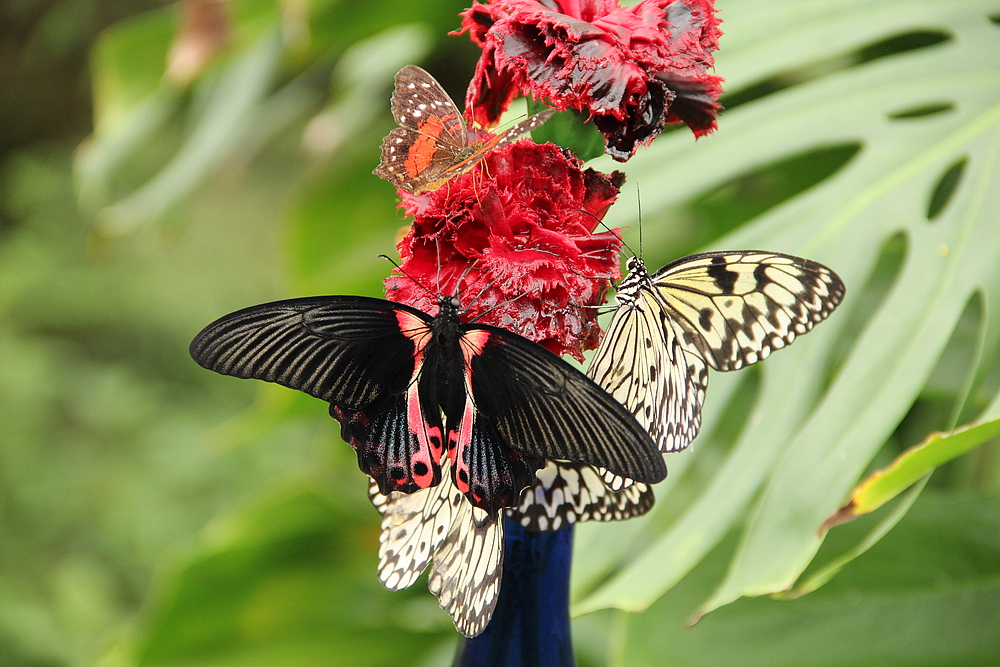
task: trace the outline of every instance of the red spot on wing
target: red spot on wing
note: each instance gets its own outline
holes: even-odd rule
[[[409,473],[413,483],[422,488],[429,488],[439,476],[440,460],[444,449],[441,428],[431,424],[422,410],[419,391],[425,349],[432,336],[431,328],[425,320],[407,311],[395,310],[400,332],[414,343],[414,369],[407,388],[406,405],[407,428],[416,438],[417,447],[410,454]],[[418,469],[422,469],[424,473],[419,473]]]
[[[407,391],[407,427],[416,437],[417,446],[410,456],[410,472],[413,481],[419,488],[427,488],[433,485],[435,480],[439,478],[440,461],[443,451],[441,428],[435,425],[431,425],[422,410],[419,393],[421,367],[417,365]],[[418,473],[418,464],[422,464],[423,474]]]
[[[468,493],[470,489],[469,480],[469,462],[467,458],[469,452],[476,415],[475,405],[472,399],[471,388],[468,371],[466,373],[466,400],[460,420],[455,429],[449,432],[449,448],[448,455],[452,465],[453,480],[457,488],[463,493]]]

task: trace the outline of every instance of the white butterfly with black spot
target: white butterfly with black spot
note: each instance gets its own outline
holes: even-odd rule
[[[708,382],[708,366],[720,371],[734,371],[768,357],[773,350],[783,348],[831,314],[844,298],[845,285],[831,269],[811,260],[767,251],[729,251],[697,254],[674,261],[650,276],[641,260],[633,256],[627,263],[629,274],[620,283],[615,297],[618,307],[587,373],[631,412],[665,453],[685,449],[698,433],[701,423],[701,410]],[[613,488],[625,487],[631,481],[606,472],[604,479]]]

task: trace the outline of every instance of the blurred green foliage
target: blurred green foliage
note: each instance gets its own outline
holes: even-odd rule
[[[103,0],[21,0],[0,6],[0,351],[0,664],[21,667],[176,665],[448,665],[457,635],[424,586],[389,594],[376,580],[378,521],[355,461],[320,402],[283,389],[214,376],[191,363],[185,348],[194,333],[221,314],[260,301],[319,293],[377,293],[402,221],[391,187],[371,175],[381,138],[392,125],[387,103],[393,72],[410,61],[424,65],[460,100],[478,53],[465,37],[447,37],[465,0],[380,0],[376,2],[233,0],[224,6],[224,30],[192,31],[179,4]],[[1000,267],[990,196],[995,194],[1000,3],[974,0],[827,1],[792,12],[796,0],[719,1],[725,32],[717,66],[731,90],[718,134],[695,143],[685,131],[671,131],[624,167],[642,189],[644,255],[652,266],[700,249],[753,245],[811,256],[832,266],[848,280],[848,301],[828,324],[757,369],[712,379],[703,434],[691,452],[672,457],[657,509],[648,519],[579,530],[574,587],[580,610],[576,638],[581,665],[984,665],[1000,663],[1000,546],[997,542],[1000,448],[990,443],[941,468],[918,500],[915,492],[817,540],[815,517],[834,511],[856,481],[929,433],[998,414],[997,272],[960,282],[977,267]],[[832,563],[847,564],[827,585],[798,600],[739,599],[685,630],[684,623],[706,601],[772,592],[774,577],[809,576]],[[638,251],[635,192],[627,190],[611,215]],[[179,35],[206,49],[188,70],[176,69]],[[798,526],[774,506],[809,515]]]

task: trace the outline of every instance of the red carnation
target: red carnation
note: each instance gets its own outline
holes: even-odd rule
[[[591,113],[596,127],[605,135],[607,152],[621,162],[631,157],[640,143],[649,144],[668,123],[685,122],[698,137],[714,130],[722,78],[706,74],[714,62],[711,54],[718,46],[719,29],[712,0],[644,0],[629,8],[618,7],[616,0],[495,0],[488,4],[475,4],[463,14],[462,28],[483,51],[466,95],[466,116],[484,126],[493,126],[519,89],[562,110],[570,107]]]
[[[484,315],[479,321],[515,331],[559,354],[570,354],[582,361],[582,351],[596,347],[600,334],[594,309],[583,307],[602,303],[609,279],[619,279],[619,238],[612,232],[593,233],[598,221],[616,199],[623,177],[619,171],[607,176],[590,169],[560,147],[524,140],[495,149],[469,173],[455,178],[440,189],[420,196],[401,193],[405,210],[415,218],[410,231],[398,245],[406,277],[396,272],[385,281],[387,298],[433,313],[437,311],[437,294],[459,295],[468,321]]]

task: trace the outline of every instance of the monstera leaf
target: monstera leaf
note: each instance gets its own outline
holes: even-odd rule
[[[665,135],[628,164],[630,182],[639,182],[645,220],[684,214],[684,204],[711,191],[733,199],[758,197],[768,187],[767,174],[805,156],[840,155],[840,164],[825,178],[710,244],[710,249],[769,249],[809,257],[835,268],[848,287],[844,306],[812,333],[759,366],[759,376],[712,375],[702,434],[689,452],[668,457],[672,479],[658,491],[659,508],[638,527],[623,528],[615,550],[586,548],[602,528],[580,527],[575,587],[577,613],[611,607],[632,611],[646,609],[697,565],[732,530],[740,535],[724,575],[699,614],[741,598],[784,591],[793,586],[824,542],[823,522],[848,500],[853,487],[923,394],[944,395],[946,417],[900,446],[915,445],[929,432],[1000,415],[996,385],[983,380],[1000,336],[993,314],[1000,305],[1000,171],[1000,3],[994,1],[864,0],[731,0],[718,3],[725,33],[716,66],[732,94],[717,133],[696,143],[686,131]],[[646,263],[665,262],[666,234],[647,231]],[[633,222],[637,213],[626,199],[612,212],[618,224]]]

